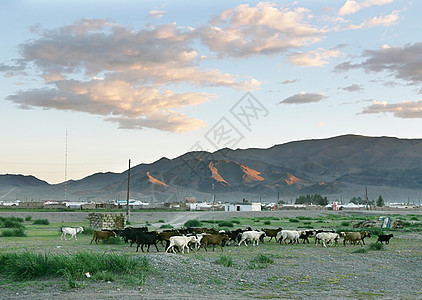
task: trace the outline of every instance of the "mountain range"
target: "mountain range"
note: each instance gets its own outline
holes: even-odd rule
[[[189,152],[173,159],[163,158],[151,164],[140,164],[130,169],[130,196],[135,199],[153,202],[165,202],[182,201],[185,196],[192,196],[201,201],[210,201],[214,193],[217,201],[240,201],[245,198],[250,201],[275,202],[279,200],[292,201],[298,196],[308,194],[320,194],[329,198],[347,201],[352,197],[357,196],[364,198],[367,187],[369,199],[376,199],[380,194],[388,202],[404,202],[411,201],[420,202],[422,187],[422,139],[401,139],[393,137],[370,137],[355,135],[344,135],[325,139],[296,141],[278,145],[265,149],[221,149],[215,152]],[[126,200],[128,171],[122,173],[97,173],[81,179],[53,185],[31,176],[5,174],[0,176],[0,200],[63,200],[66,192],[66,200]]]

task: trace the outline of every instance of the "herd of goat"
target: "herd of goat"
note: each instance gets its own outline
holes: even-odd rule
[[[244,244],[246,247],[248,242],[259,246],[259,242],[264,243],[264,237],[270,237],[269,242],[274,238],[279,244],[289,244],[310,243],[309,238],[314,236],[315,240],[315,244],[322,244],[323,247],[332,246],[336,246],[341,238],[343,238],[343,245],[349,242],[353,245],[365,245],[364,239],[371,236],[368,231],[352,232],[343,232],[337,233],[333,230],[283,230],[282,228],[274,229],[264,228],[260,230],[254,230],[249,227],[245,229],[239,229],[227,231],[223,230],[219,231],[213,228],[192,228],[163,230],[162,232],[152,231],[148,231],[148,227],[133,228],[135,227],[127,227],[122,230],[110,230],[94,231],[93,237],[90,244],[95,241],[96,245],[101,239],[103,243],[113,237],[119,236],[125,241],[123,242],[137,245],[136,251],[138,252],[140,246],[143,253],[145,244],[148,252],[151,245],[155,246],[158,253],[159,251],[157,244],[160,243],[164,247],[166,252],[171,251],[176,254],[176,250],[181,252],[203,248],[207,251],[207,247],[212,245],[214,250],[217,245],[223,250],[223,246],[235,244],[239,246]],[[83,232],[83,227],[74,228],[68,227],[62,227],[62,238],[66,239],[67,234],[76,240],[78,233]],[[388,244],[393,234],[387,235],[378,235],[378,242]]]

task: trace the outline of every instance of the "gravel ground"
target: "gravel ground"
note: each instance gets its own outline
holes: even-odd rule
[[[340,246],[325,248],[313,244],[307,245],[279,245],[272,242],[257,247],[247,246],[226,246],[223,251],[207,252],[203,250],[187,254],[174,254],[158,252],[142,254],[147,256],[152,268],[140,286],[127,286],[114,282],[86,282],[87,287],[79,289],[66,289],[63,281],[59,283],[50,280],[8,285],[2,288],[2,299],[175,299],[276,299],[422,299],[422,233],[394,233],[395,237],[384,251],[369,251],[365,253],[352,253],[357,248]],[[189,219],[209,220],[233,217],[233,213],[219,212],[150,212],[146,213],[132,213],[132,222],[156,222],[160,220],[176,225],[182,224]],[[24,217],[29,214],[35,219],[46,218],[53,222],[72,222],[85,221],[88,213],[19,213],[13,212],[12,215]],[[277,211],[254,213],[234,213],[238,217],[271,216],[283,217],[306,216],[314,216],[333,212],[321,211]],[[260,253],[272,258],[274,262],[267,267],[262,269],[250,268],[250,261]],[[231,256],[235,264],[232,268],[220,265],[215,262],[222,254]],[[386,212],[364,212],[360,213],[387,214]],[[1,212],[0,216],[6,216],[10,213]],[[372,237],[367,243],[376,242]],[[404,213],[421,214],[413,211]]]
[[[185,221],[190,219],[207,220],[223,220],[235,217],[244,217],[248,218],[261,217],[286,217],[307,216],[314,217],[329,214],[341,214],[348,215],[352,214],[359,215],[388,215],[392,214],[397,215],[418,214],[422,214],[422,210],[406,210],[384,211],[351,210],[347,211],[330,211],[322,210],[282,210],[272,211],[250,212],[198,211],[190,212],[191,211],[153,212],[131,212],[130,218],[131,222],[146,222],[155,223],[159,220],[163,220],[167,223],[178,225],[182,225]],[[15,211],[11,212],[5,211],[0,211],[0,216],[6,217],[13,216],[25,218],[26,216],[31,215],[33,219],[42,219],[47,218],[51,223],[70,222],[82,222],[87,220],[89,212],[23,212]]]

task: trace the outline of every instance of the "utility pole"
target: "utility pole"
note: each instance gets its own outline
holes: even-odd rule
[[[366,197],[367,210],[369,210],[369,202],[368,195],[368,191],[367,187],[365,187]]]
[[[129,159],[128,175],[128,179],[127,194],[127,210],[126,214],[127,218],[127,221],[130,222],[130,208],[129,204],[130,190],[130,178],[131,160]]]
[[[212,211],[214,211],[216,197],[215,192],[215,186],[213,182],[212,185]]]
[[[67,168],[68,150],[68,131],[66,130],[65,147],[65,172],[64,177],[65,175],[64,190],[64,196],[66,202],[67,200]]]

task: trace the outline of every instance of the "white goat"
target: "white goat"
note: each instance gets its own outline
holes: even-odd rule
[[[265,232],[259,231],[246,231],[242,233],[241,232],[241,237],[240,241],[238,245],[239,247],[242,243],[242,242],[247,246],[246,240],[247,242],[247,240],[251,241],[254,246],[257,245],[259,245],[259,240],[261,236],[265,236]]]
[[[197,240],[198,239],[194,236],[188,236],[190,237],[184,236],[173,236],[169,238],[170,243],[169,246],[166,250],[167,253],[171,248],[173,253],[176,253],[174,248],[175,246],[180,248],[181,252],[184,253],[184,249],[186,248],[187,249],[187,253],[189,253],[189,248],[188,244],[191,242],[196,242]]]
[[[66,238],[67,233],[68,234],[71,236],[70,239],[75,238],[73,239],[77,240],[76,236],[78,232],[83,232],[83,228],[81,227],[76,228],[66,227],[62,227],[61,229],[62,233],[61,236],[61,240],[62,240],[64,236],[64,240],[68,240]]]
[[[301,232],[302,231],[292,230],[283,230],[279,232],[278,231],[277,237],[280,244],[283,242],[287,244],[287,240],[289,240],[289,244],[290,243],[296,244],[295,243],[299,244],[299,239]]]
[[[326,247],[326,244],[336,245],[340,236],[336,233],[326,232],[321,232],[316,235],[315,243],[316,242],[321,241],[323,246]]]

